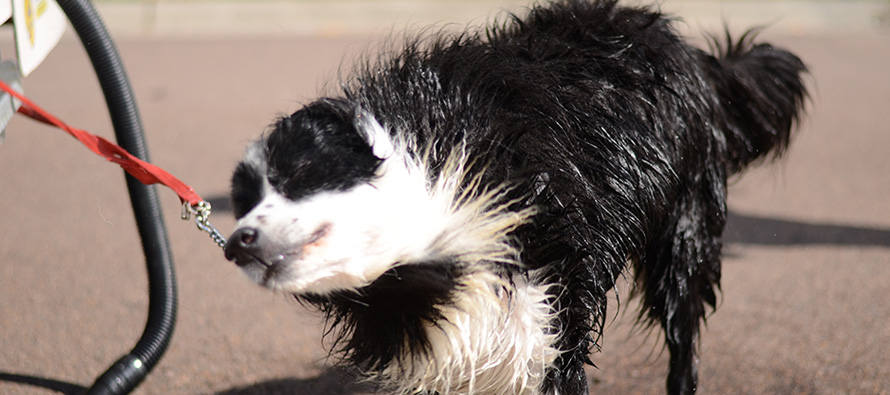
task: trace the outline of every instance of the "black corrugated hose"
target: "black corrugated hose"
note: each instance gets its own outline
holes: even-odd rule
[[[166,350],[172,336],[177,311],[176,287],[172,256],[156,190],[153,186],[144,185],[130,175],[126,175],[126,181],[145,256],[149,280],[149,308],[147,322],[142,336],[131,352],[122,357],[94,382],[87,394],[115,394],[128,393],[141,383]],[[57,0],[73,26],[88,54],[96,73],[104,95],[118,144],[132,154],[145,161],[149,161],[142,125],[134,97],[124,68],[113,42],[92,4],[86,0]]]

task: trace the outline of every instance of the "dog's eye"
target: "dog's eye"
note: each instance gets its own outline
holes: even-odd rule
[[[232,178],[231,183],[231,195],[233,211],[236,218],[241,218],[256,206],[262,200],[263,194],[263,181],[262,176],[258,170],[243,162],[237,166]]]

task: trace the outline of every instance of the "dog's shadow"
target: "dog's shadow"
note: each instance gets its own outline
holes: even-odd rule
[[[216,395],[274,395],[278,394],[299,395],[354,395],[375,393],[376,388],[369,383],[361,381],[358,375],[345,369],[335,368],[330,368],[321,372],[318,376],[304,379],[289,378],[277,379],[229,389],[216,393]],[[88,388],[77,384],[39,376],[0,372],[0,382],[18,384],[33,390],[41,389],[56,393],[68,395],[76,395],[86,393]]]
[[[729,244],[743,244],[767,246],[792,246],[811,245],[877,247],[890,247],[890,230],[871,227],[798,221],[754,216],[731,211],[728,216],[726,229],[724,233],[724,241]]]
[[[72,395],[81,394],[85,392],[87,388],[75,383],[68,382],[40,376],[5,372],[0,372],[0,383],[18,384],[24,388],[41,389],[63,394],[68,395]]]
[[[321,372],[318,376],[304,379],[288,378],[277,379],[256,383],[246,386],[238,387],[218,392],[215,395],[310,395],[354,395],[375,393],[375,387],[369,383],[360,381],[357,374],[344,369],[330,368]]]

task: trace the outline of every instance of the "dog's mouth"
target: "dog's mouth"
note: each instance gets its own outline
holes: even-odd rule
[[[258,256],[261,254],[247,254],[247,260],[236,260],[236,264],[246,269],[249,265],[258,265],[261,272],[260,284],[266,287],[271,288],[287,272],[292,272],[289,267],[302,259],[314,249],[322,247],[332,227],[331,223],[324,223],[314,231],[301,243],[296,247],[286,252],[280,254],[268,256]]]

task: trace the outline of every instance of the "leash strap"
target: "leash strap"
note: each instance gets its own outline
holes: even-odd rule
[[[209,223],[209,217],[211,210],[210,204],[202,199],[192,188],[168,172],[161,168],[137,158],[118,145],[104,138],[70,126],[37,105],[19,92],[10,87],[6,82],[0,80],[0,88],[22,102],[18,112],[40,122],[59,128],[71,135],[93,152],[120,166],[129,174],[146,185],[159,184],[166,186],[175,192],[179,197],[183,205],[182,218],[187,221],[191,215],[195,215],[197,225],[200,230],[210,233],[211,238],[221,247],[225,247],[225,239],[219,231]]]

